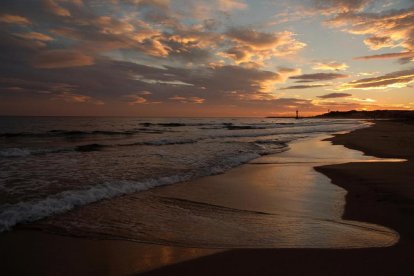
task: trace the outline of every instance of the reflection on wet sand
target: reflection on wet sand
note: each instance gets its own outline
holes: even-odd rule
[[[135,243],[126,241],[104,240],[96,240],[55,235],[36,231],[17,230],[0,235],[0,243],[3,249],[0,254],[4,268],[13,269],[12,275],[129,275],[133,273],[147,271],[163,266],[185,261],[220,252],[220,250],[214,249],[188,248],[174,247]],[[6,270],[3,275],[9,275]],[[22,259],[26,265],[22,266]]]

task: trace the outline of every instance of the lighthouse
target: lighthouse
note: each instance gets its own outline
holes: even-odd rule
[[[299,112],[300,111],[296,110],[296,119],[299,119]]]

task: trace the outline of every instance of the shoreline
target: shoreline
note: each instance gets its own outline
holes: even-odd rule
[[[345,188],[347,192],[345,209],[343,218],[370,222],[392,227],[400,234],[400,241],[394,246],[382,248],[346,249],[303,249],[233,250],[192,261],[158,269],[143,275],[191,275],[195,273],[202,275],[226,274],[231,275],[273,275],[277,273],[284,275],[414,275],[414,247],[414,184],[414,177],[413,173],[414,167],[414,124],[409,121],[376,121],[374,125],[368,128],[355,130],[349,133],[336,135],[329,140],[335,145],[343,145],[348,148],[358,150],[373,156],[389,158],[403,158],[408,160],[403,163],[350,163],[315,167],[315,169],[331,178],[333,184]],[[370,183],[382,183],[376,187],[369,187]],[[234,264],[233,268],[227,264]]]
[[[280,273],[288,275],[296,275],[304,273],[315,275],[327,275],[333,273],[337,275],[353,273],[358,275],[374,271],[380,275],[389,275],[390,272],[403,276],[408,264],[413,259],[410,236],[410,225],[405,225],[407,231],[401,231],[400,224],[386,220],[379,220],[374,216],[373,211],[378,212],[378,207],[373,205],[362,221],[375,223],[390,227],[400,233],[402,239],[397,245],[386,248],[343,249],[232,249],[227,250],[197,249],[180,248],[183,258],[174,259],[172,254],[168,254],[170,260],[164,263],[163,267],[158,268],[149,266],[145,275],[210,275],[222,273],[226,274],[253,275],[274,275],[274,273]],[[72,250],[82,250],[82,244],[88,248],[92,247],[93,260],[90,264],[86,261],[83,265],[96,265],[103,262],[95,259],[107,254],[111,256],[108,260],[110,266],[119,266],[113,269],[90,270],[78,271],[88,274],[99,272],[106,274],[129,274],[136,269],[137,262],[133,268],[128,261],[114,257],[118,254],[130,254],[129,262],[133,262],[134,258],[149,252],[155,252],[152,257],[165,250],[166,246],[139,245],[136,249],[134,243],[118,241],[100,241],[57,236],[34,231],[18,230],[12,232],[15,237],[14,243],[10,238],[9,249],[17,244],[17,251],[37,243],[37,249],[42,251],[42,246],[46,246],[46,251],[51,249],[56,250],[60,246],[50,246],[54,243],[70,244],[73,239]],[[358,204],[357,196],[353,196],[355,187],[346,186],[347,181],[359,179],[360,175],[347,175],[354,167],[348,168],[352,163],[341,165],[331,165],[315,168],[331,178],[333,183],[348,190],[344,218],[355,220],[360,220],[364,215],[355,204]],[[53,264],[49,270],[38,266],[46,265],[45,260],[40,257],[37,264],[31,264],[44,274],[50,275],[59,270],[59,263]],[[413,157],[405,152],[394,156],[387,153],[373,154],[377,156],[409,159]],[[338,135],[332,139],[334,143],[342,144],[343,140],[338,142],[334,139],[345,139],[356,131],[358,135],[368,129],[362,129],[343,135]],[[357,167],[366,167],[368,171],[373,166],[383,166],[385,163],[358,163]],[[386,163],[388,166],[401,168],[400,163]],[[18,264],[8,264],[8,268],[18,267]],[[65,263],[66,254],[62,254],[61,262]],[[373,266],[378,259],[382,260],[378,266]],[[362,194],[367,194],[370,200],[371,194],[364,190]],[[395,212],[390,211],[387,217],[394,216]],[[79,259],[69,255],[72,262]],[[399,254],[390,261],[385,260]],[[388,208],[390,204],[388,201],[384,208]],[[38,244],[43,241],[47,242],[43,245]],[[26,258],[31,257],[26,251]],[[62,239],[70,240],[63,243]],[[364,145],[359,145],[359,151]],[[35,241],[37,235],[40,241]],[[126,265],[131,267],[119,268]],[[300,265],[291,265],[298,262]],[[96,251],[98,247],[102,252]],[[16,262],[20,261],[17,256]],[[388,262],[389,266],[384,267]],[[401,219],[399,215],[397,221]],[[125,251],[125,247],[130,249]]]

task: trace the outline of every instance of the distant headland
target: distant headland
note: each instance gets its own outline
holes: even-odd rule
[[[414,119],[414,111],[408,110],[385,110],[363,111],[352,110],[348,111],[333,111],[320,115],[315,116],[315,118],[336,118],[369,119]]]
[[[297,113],[296,116],[269,116],[265,118],[294,118],[298,119],[307,118],[318,118],[349,119],[407,119],[414,120],[414,110],[383,110],[365,111],[351,110],[349,111],[331,111],[327,113],[319,115],[313,116],[299,116]]]

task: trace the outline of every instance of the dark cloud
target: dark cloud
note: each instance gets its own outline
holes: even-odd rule
[[[352,94],[344,93],[328,93],[330,94],[321,95],[323,96],[319,96],[317,97],[323,99],[340,98],[348,97],[352,96]]]
[[[303,89],[308,89],[312,88],[325,87],[330,85],[319,84],[321,85],[315,84],[317,85],[297,85],[291,86],[280,88],[280,90],[286,90]]]
[[[232,28],[227,31],[226,34],[229,37],[253,46],[260,47],[272,47],[276,45],[280,42],[280,38],[276,34],[260,32],[253,29],[245,28],[237,27],[239,28]]]
[[[306,74],[295,76],[291,76],[290,79],[292,79],[306,82],[323,81],[339,79],[344,78],[348,78],[349,76],[350,75],[335,73],[316,73],[312,74]]]
[[[414,58],[414,52],[400,52],[398,53],[389,53],[383,54],[373,55],[357,57],[356,56],[355,60],[364,60],[383,59],[393,59],[397,58],[402,59],[406,59],[406,58],[410,59]]]
[[[32,62],[32,66],[36,68],[55,68],[76,67],[86,66],[93,65],[94,61],[93,57],[87,55],[81,52],[72,50],[59,49],[61,50],[51,50],[43,51],[39,53],[33,58]]]
[[[262,32],[251,28],[237,27],[238,28],[232,27],[225,34],[234,44],[232,47],[224,51],[223,54],[230,58],[235,60],[238,62],[245,62],[257,60],[258,61],[263,61],[274,56],[287,56],[295,54],[305,47],[305,43],[299,41],[294,38],[294,33],[286,31],[284,32]]]

